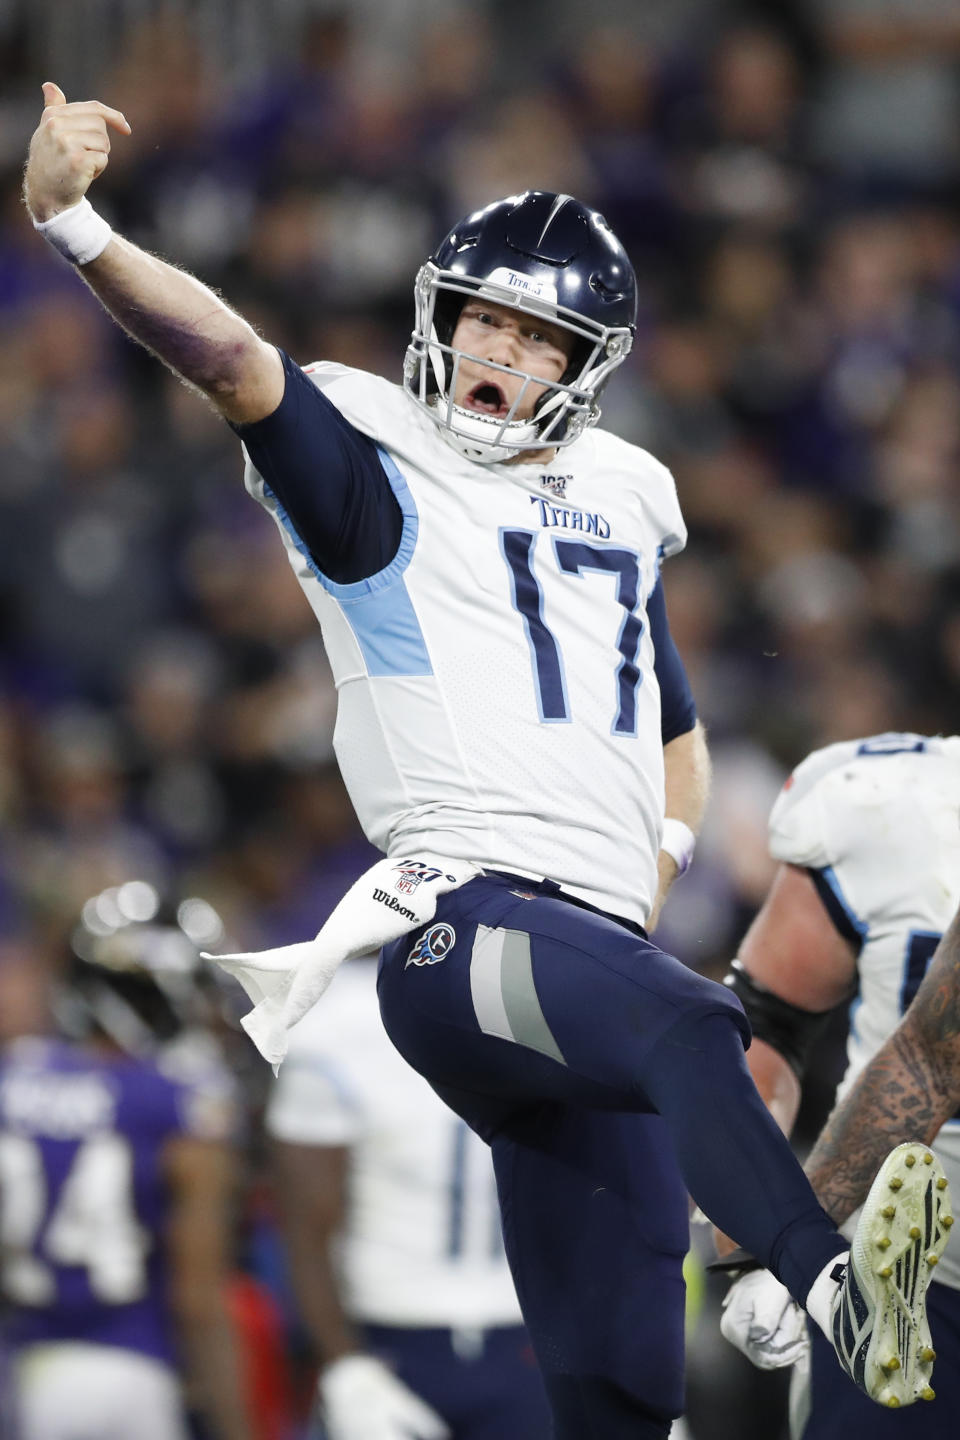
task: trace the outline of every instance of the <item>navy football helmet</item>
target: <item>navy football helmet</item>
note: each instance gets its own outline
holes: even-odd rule
[[[480,463],[495,463],[529,450],[568,445],[599,418],[598,398],[605,384],[630,351],[636,323],[636,279],[629,257],[600,214],[570,197],[538,190],[500,200],[468,216],[453,228],[419,272],[415,284],[416,321],[404,364],[404,386],[459,452]],[[456,405],[453,400],[462,353],[451,344],[463,304],[478,296],[548,321],[573,334],[571,361],[558,383],[515,369],[525,382],[506,416],[485,415]],[[531,384],[548,385],[531,419],[514,419]],[[509,369],[473,356],[491,369]]]
[[[225,930],[221,919],[209,903],[195,896],[177,901],[162,895],[151,882],[134,880],[105,890],[87,900],[71,937],[68,973],[55,1000],[55,1013],[63,1031],[78,1039],[101,1031],[129,1054],[151,1055],[185,1030],[212,1025],[221,1011],[216,977],[200,957],[200,949],[217,946]]]

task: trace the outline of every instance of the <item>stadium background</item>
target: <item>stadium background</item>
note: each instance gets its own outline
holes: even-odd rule
[[[243,494],[238,444],[213,413],[119,334],[68,270],[32,233],[19,202],[19,174],[45,80],[123,109],[134,127],[94,189],[96,206],[128,236],[197,272],[301,362],[328,357],[397,377],[411,323],[413,273],[453,218],[494,197],[532,186],[572,192],[602,210],[635,258],[641,293],[637,346],[606,397],[603,422],[671,465],[691,532],[688,551],[664,571],[671,621],[712,740],[717,780],[696,864],[668,904],[661,933],[687,962],[720,974],[769,881],[765,815],[788,769],[815,745],[889,729],[956,731],[960,688],[960,215],[960,11],[953,0],[785,0],[768,5],[716,0],[349,0],[72,0],[1,0],[0,15],[0,944],[0,1032],[7,1036],[35,1023],[41,977],[60,963],[66,931],[86,896],[133,874],[164,879],[211,898],[244,948],[306,937],[368,858],[330,764],[334,701],[317,631],[266,516]],[[691,1409],[697,1440],[775,1433],[783,1385],[745,1377],[702,1322],[693,1341]],[[800,1145],[823,1113],[843,1037],[839,1018],[807,1094]],[[252,1161],[254,1208],[270,1204]]]

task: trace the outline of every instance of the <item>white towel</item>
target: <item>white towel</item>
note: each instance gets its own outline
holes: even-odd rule
[[[460,887],[482,871],[471,862],[426,854],[410,859],[385,859],[376,863],[346,892],[315,939],[265,951],[224,955],[203,954],[235,977],[255,1004],[241,1022],[262,1055],[277,1070],[287,1051],[289,1029],[314,1005],[328,987],[339,965],[347,958],[377,951],[385,944],[431,921],[440,895]]]

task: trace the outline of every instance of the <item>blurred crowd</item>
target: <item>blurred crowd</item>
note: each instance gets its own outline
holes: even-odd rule
[[[133,127],[95,187],[95,204],[124,234],[197,272],[301,363],[329,357],[399,379],[417,267],[456,217],[489,200],[530,186],[570,192],[602,210],[635,259],[642,297],[636,346],[607,394],[603,422],[672,467],[690,532],[689,550],[664,571],[671,624],[711,737],[718,774],[698,861],[664,912],[663,942],[709,974],[722,971],[770,879],[765,817],[787,770],[815,745],[890,729],[952,732],[960,705],[960,64],[960,12],[953,0],[790,0],[768,5],[719,0],[527,0],[369,0],[274,5],[8,2],[0,8],[4,192],[0,226],[0,937],[5,937],[3,1032],[30,1024],[31,993],[16,958],[24,934],[51,967],[83,899],[132,875],[183,884],[216,904],[237,944],[249,949],[308,937],[369,857],[331,763],[334,698],[317,631],[268,519],[243,491],[238,441],[205,405],[122,337],[71,273],[33,234],[18,199],[19,171],[45,78],[123,109]]]

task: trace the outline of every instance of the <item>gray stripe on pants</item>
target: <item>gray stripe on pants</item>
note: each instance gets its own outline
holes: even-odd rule
[[[543,1013],[535,988],[532,967],[530,936],[526,932],[505,930],[500,971],[501,989],[504,1009],[513,1036],[517,1043],[543,1054],[561,1063],[566,1063]]]
[[[472,952],[470,970],[471,995],[477,1020],[482,1032],[510,1040],[515,1040],[504,1004],[501,987],[501,962],[507,932],[478,924]]]

